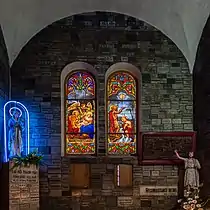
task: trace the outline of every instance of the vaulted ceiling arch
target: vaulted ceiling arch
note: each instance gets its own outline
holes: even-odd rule
[[[0,7],[0,20],[2,27],[9,56],[10,64],[12,64],[22,48],[30,39],[42,29],[54,22],[65,17],[86,12],[99,11],[107,11],[125,14],[147,22],[161,31],[175,43],[182,52],[188,62],[190,70],[192,71],[195,59],[197,48],[204,25],[209,15],[210,7],[210,1],[208,0],[157,0],[158,1],[150,0],[105,0],[107,1],[99,0],[48,0],[24,0],[20,1],[10,0],[2,0]]]

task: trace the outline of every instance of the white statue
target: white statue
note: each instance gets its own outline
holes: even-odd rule
[[[200,186],[199,181],[199,174],[198,170],[201,168],[200,164],[198,160],[194,158],[194,154],[193,152],[189,152],[189,157],[187,158],[180,157],[180,156],[176,149],[175,151],[175,155],[176,153],[177,158],[184,161],[185,167],[184,185],[185,188],[189,189],[191,188],[196,189]]]

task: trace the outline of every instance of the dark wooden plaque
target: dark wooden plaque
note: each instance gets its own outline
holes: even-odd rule
[[[183,161],[178,160],[174,153],[174,150],[178,150],[180,156],[187,157],[189,152],[191,151],[195,152],[196,134],[195,132],[163,132],[159,133],[153,132],[155,133],[142,133],[141,136],[141,143],[142,143],[139,149],[140,161],[144,164],[177,164]]]

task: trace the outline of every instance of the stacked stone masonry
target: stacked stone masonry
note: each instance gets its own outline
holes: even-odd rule
[[[111,13],[97,12],[73,16],[56,22],[41,31],[25,46],[12,66],[12,98],[23,102],[29,108],[31,127],[31,144],[34,149],[38,148],[44,155],[45,166],[40,168],[40,181],[41,209],[49,208],[54,209],[69,209],[69,207],[81,209],[128,209],[167,209],[176,203],[176,196],[167,197],[163,196],[149,197],[140,196],[140,186],[145,185],[155,185],[166,186],[177,185],[178,179],[177,166],[139,166],[137,158],[133,157],[108,158],[108,163],[103,161],[102,156],[106,156],[105,121],[105,112],[104,95],[100,94],[97,98],[99,103],[99,128],[97,158],[61,158],[61,120],[60,113],[61,109],[60,90],[60,75],[62,70],[67,64],[77,61],[87,62],[97,70],[99,81],[98,87],[100,93],[105,92],[105,73],[110,66],[118,62],[126,62],[134,65],[141,70],[141,103],[138,107],[141,113],[141,131],[192,131],[192,116],[193,112],[192,103],[192,80],[186,60],[175,45],[159,31],[143,22],[127,16]],[[81,189],[81,196],[77,198],[71,196],[73,190],[69,183],[69,165],[74,162],[85,162],[91,164],[90,189]],[[133,187],[126,189],[116,188],[113,181],[114,171],[114,164],[133,164]],[[119,207],[117,202],[120,196],[130,197],[133,204],[128,207]]]

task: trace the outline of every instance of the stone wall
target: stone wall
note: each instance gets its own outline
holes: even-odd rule
[[[3,108],[4,104],[6,101],[8,96],[9,80],[9,63],[6,46],[5,45],[3,34],[0,26],[0,76],[1,74],[0,79],[0,163],[2,157],[3,149],[2,144],[3,146]]]
[[[28,107],[31,119],[31,142],[32,148],[39,148],[40,152],[44,153],[44,158],[47,165],[41,168],[40,177],[40,191],[42,198],[41,205],[43,209],[49,206],[53,209],[69,209],[69,206],[75,204],[78,208],[105,209],[123,209],[123,207],[117,207],[117,197],[122,196],[132,197],[133,202],[130,208],[134,209],[142,206],[142,209],[160,209],[164,209],[176,203],[176,197],[172,196],[168,198],[163,196],[149,197],[140,196],[139,188],[143,185],[154,185],[167,186],[176,185],[178,181],[177,166],[137,166],[137,158],[119,158],[109,159],[109,165],[100,157],[106,154],[105,146],[104,95],[98,96],[99,104],[99,141],[98,157],[84,160],[91,165],[91,189],[82,192],[82,196],[76,201],[71,196],[72,190],[69,184],[69,165],[73,162],[80,162],[80,159],[60,157],[61,138],[60,97],[60,75],[63,68],[68,64],[75,61],[82,61],[91,64],[98,71],[100,92],[104,92],[105,74],[108,68],[116,62],[126,62],[131,63],[140,69],[142,73],[141,90],[141,103],[139,107],[142,115],[141,122],[142,131],[181,131],[192,130],[192,80],[184,57],[173,43],[159,31],[143,22],[127,16],[111,13],[96,12],[63,19],[45,28],[30,41],[21,52],[12,67],[12,98],[22,102]],[[114,164],[120,163],[133,164],[133,188],[127,189],[113,188],[113,179],[103,177],[114,177]],[[107,189],[110,184],[112,188]]]

